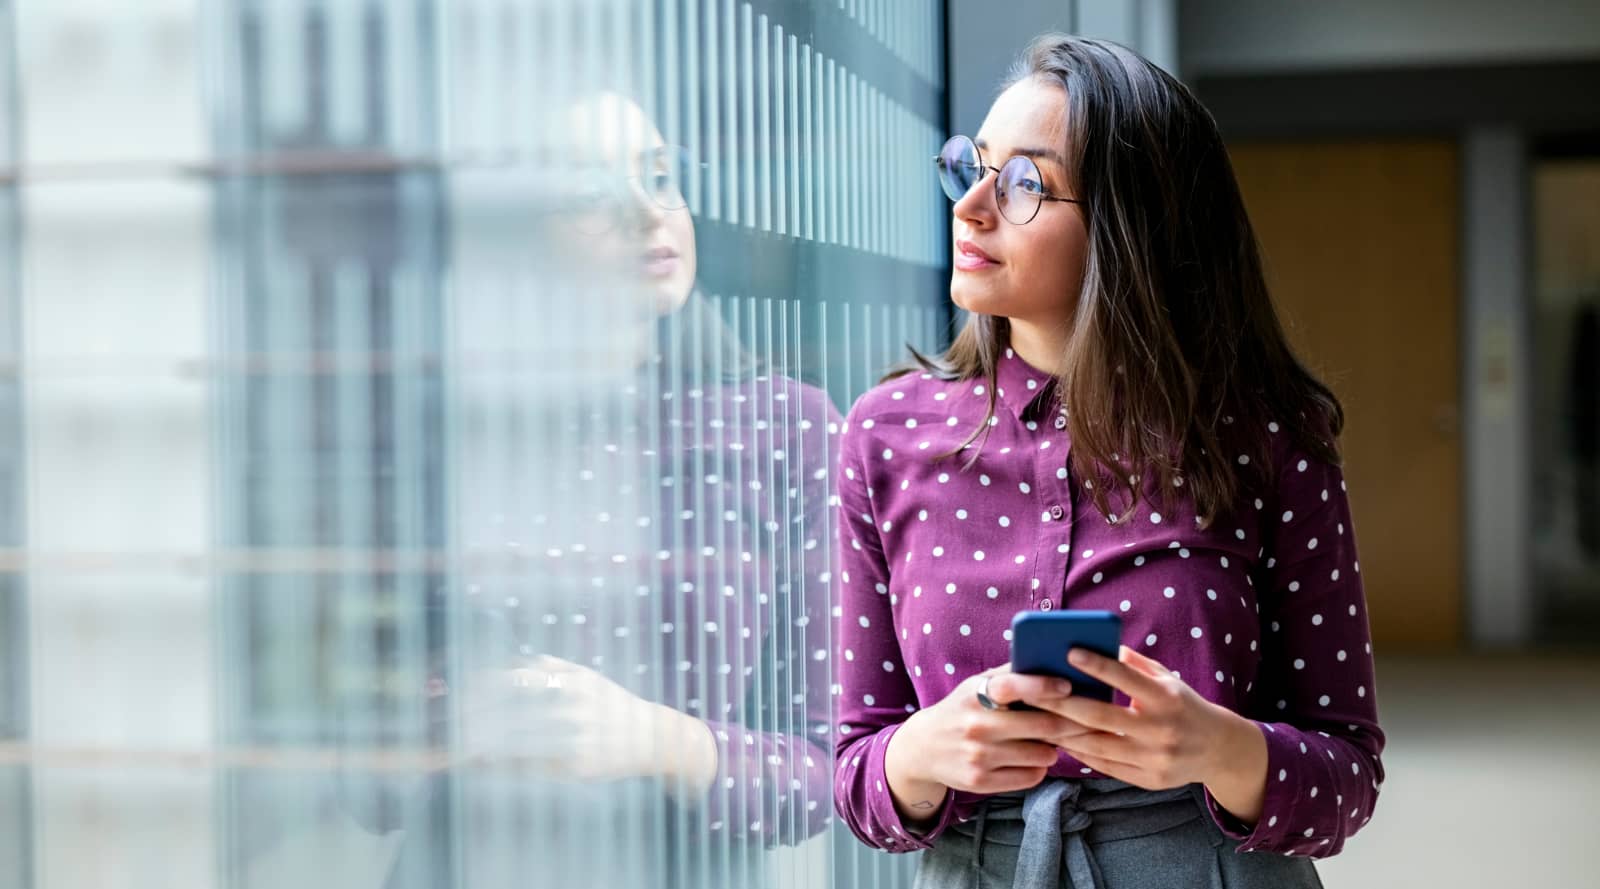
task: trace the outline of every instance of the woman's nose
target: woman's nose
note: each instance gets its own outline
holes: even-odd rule
[[[988,224],[992,223],[998,210],[994,205],[994,189],[989,177],[996,174],[991,170],[985,169],[982,176],[976,180],[959,201],[955,203],[953,210],[956,217],[973,223]]]
[[[631,177],[627,182],[623,192],[621,212],[626,221],[640,230],[647,230],[659,224],[664,216],[665,210],[655,198],[647,191],[642,177]]]

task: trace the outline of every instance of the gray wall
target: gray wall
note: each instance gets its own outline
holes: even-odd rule
[[[1071,0],[1016,0],[1005,5],[1003,14],[998,14],[994,0],[950,0],[948,7],[949,78],[948,89],[952,133],[976,134],[1011,62],[1035,35],[1047,31],[1070,31],[1073,25]]]
[[[1034,36],[1047,31],[1060,31],[1113,40],[1138,50],[1164,69],[1176,70],[1178,29],[1177,0],[1005,0],[949,0],[949,96],[952,132],[972,134],[978,130],[1010,64]]]
[[[1426,65],[1584,57],[1600,54],[1600,5],[1593,0],[1539,0],[1538,4],[1485,0],[1338,0],[1318,3],[1275,0],[1187,0],[1181,4],[1178,28],[1181,64],[1186,75],[1261,70],[1297,70],[1358,66]]]

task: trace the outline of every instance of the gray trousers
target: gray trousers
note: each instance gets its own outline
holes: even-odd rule
[[[1323,889],[1311,859],[1264,852],[1237,853],[1237,843],[1220,832],[1205,809],[1200,785],[1163,791],[1147,791],[1113,779],[1072,780],[1053,778],[1026,792],[1000,795],[986,799],[972,820],[952,825],[921,858],[914,889],[1225,889]]]

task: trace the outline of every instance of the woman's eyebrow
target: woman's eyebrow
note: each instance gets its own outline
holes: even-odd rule
[[[1014,148],[1011,153],[1013,156],[1020,155],[1035,158],[1044,158],[1050,160],[1064,168],[1065,162],[1059,153],[1051,149],[1039,148],[1028,148]],[[975,140],[974,144],[981,150],[986,150],[990,147],[987,142],[981,138]]]

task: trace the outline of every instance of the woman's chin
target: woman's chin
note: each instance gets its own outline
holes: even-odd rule
[[[652,291],[654,299],[654,307],[657,317],[664,317],[675,313],[686,304],[691,287],[677,281],[663,281],[656,284]]]
[[[952,302],[959,308],[971,313],[990,315],[1007,315],[1006,300],[986,292],[974,292],[972,288],[963,287],[958,284],[951,289]]]

